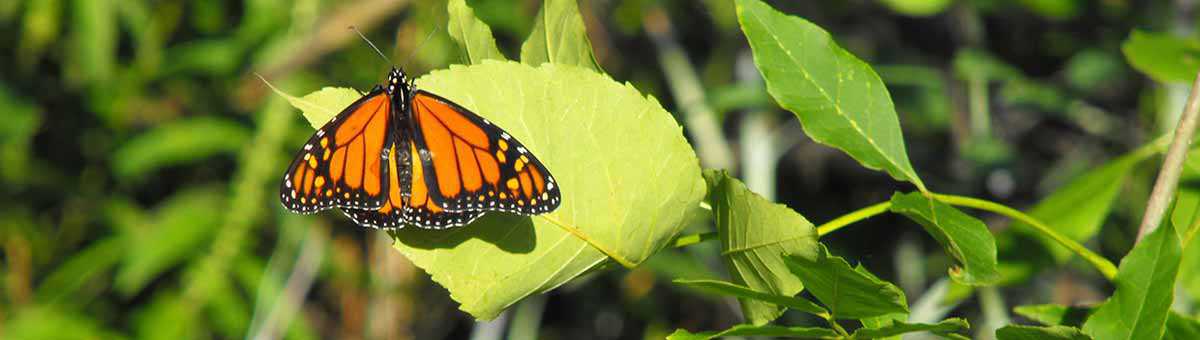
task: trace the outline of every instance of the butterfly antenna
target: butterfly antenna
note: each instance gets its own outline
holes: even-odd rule
[[[415,55],[415,54],[423,45],[429,41],[432,37],[440,28],[440,26],[436,26],[434,30],[433,30],[426,36],[424,40],[413,49],[405,60],[404,66],[409,66],[408,64]]]
[[[352,26],[347,27],[352,30],[356,33],[375,51],[386,61],[390,64],[393,64],[388,57],[377,48],[375,44],[371,41],[360,31],[356,27],[352,25]]]

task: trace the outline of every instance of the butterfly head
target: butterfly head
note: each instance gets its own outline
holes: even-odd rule
[[[388,78],[387,91],[390,94],[396,94],[398,90],[402,93],[406,93],[411,92],[411,84],[405,73],[401,70],[397,68],[393,68],[389,74]]]

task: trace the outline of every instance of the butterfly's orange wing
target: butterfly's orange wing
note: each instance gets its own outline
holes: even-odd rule
[[[440,229],[468,224],[482,215],[483,210],[452,212],[444,210],[432,202],[429,196],[428,187],[424,179],[423,168],[418,164],[413,164],[413,159],[410,155],[415,154],[416,146],[406,138],[400,138],[398,144],[407,144],[407,147],[399,148],[393,145],[388,162],[388,171],[392,185],[386,197],[385,203],[378,209],[343,209],[344,213],[359,225],[376,228],[391,229],[401,228],[407,224],[430,229]]]
[[[392,105],[389,95],[378,87],[342,111],[313,135],[292,162],[280,185],[280,198],[284,206],[291,211],[301,213],[314,213],[334,206],[362,209],[378,209],[385,203],[389,182],[388,169],[382,160],[387,157],[388,148],[393,142],[390,131]]]
[[[465,212],[481,210],[496,210],[528,215],[544,213],[556,209],[561,201],[559,189],[554,178],[542,163],[525,146],[499,127],[470,111],[446,99],[431,93],[419,90],[412,96],[410,107],[412,119],[414,152],[413,169],[421,168],[425,180],[429,201],[449,212]],[[416,197],[419,190],[414,181],[412,192]]]

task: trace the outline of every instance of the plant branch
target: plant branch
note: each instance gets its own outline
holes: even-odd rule
[[[817,227],[817,232],[818,236],[823,236],[848,225],[888,211],[891,205],[890,201],[883,202],[859,209],[848,214],[836,218]]]
[[[933,198],[947,204],[983,210],[1003,215],[1016,220],[1026,223],[1039,233],[1052,239],[1081,257],[1088,262],[1110,280],[1115,278],[1118,269],[1113,263],[1088,249],[1077,242],[1057,232],[1046,224],[1035,218],[1017,210],[998,203],[976,198],[933,193]]]
[[[1136,242],[1140,242],[1146,235],[1158,228],[1176,189],[1184,161],[1196,128],[1198,111],[1200,111],[1200,74],[1197,74],[1183,112],[1175,129],[1173,138],[1159,172],[1139,228]]]

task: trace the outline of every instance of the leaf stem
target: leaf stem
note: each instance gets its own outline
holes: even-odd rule
[[[1017,210],[998,203],[976,198],[952,195],[932,193],[933,198],[948,204],[983,210],[1003,215],[1030,225],[1036,231],[1052,239],[1078,255],[1091,264],[1110,281],[1115,278],[1117,271],[1116,265],[1071,239],[1057,232],[1047,225],[1033,217]]]
[[[824,318],[827,322],[832,327],[834,331],[838,333],[844,337],[849,337],[850,334],[841,326],[837,322],[835,318],[830,314],[823,314],[819,316]]]
[[[848,214],[836,218],[817,227],[818,236],[822,236],[830,233],[848,225],[888,211],[891,205],[890,201],[883,202],[859,209]]]
[[[1141,241],[1143,237],[1158,228],[1169,204],[1173,197],[1191,141],[1196,129],[1198,112],[1200,114],[1200,72],[1194,82],[1185,107],[1174,132],[1174,136],[1159,172],[1141,222],[1135,244]]]

